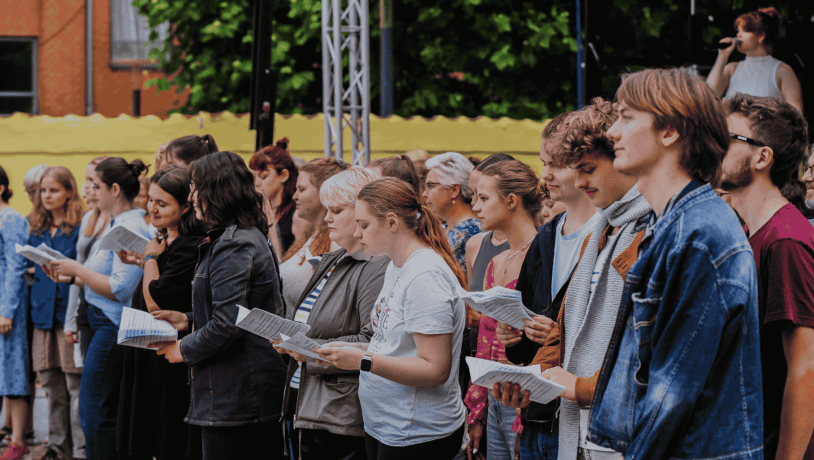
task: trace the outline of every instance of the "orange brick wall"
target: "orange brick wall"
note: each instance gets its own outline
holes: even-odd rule
[[[38,84],[39,114],[61,116],[71,114],[85,115],[85,27],[86,21],[85,0],[0,0],[0,36],[35,37],[38,42]],[[182,104],[186,96],[170,91],[157,95],[155,88],[144,89],[146,82],[163,74],[158,72],[142,70],[136,73],[131,69],[112,69],[110,55],[110,0],[93,0],[93,111],[109,117],[115,117],[121,114],[132,114],[132,89],[142,88],[141,114],[166,117],[169,110]]]

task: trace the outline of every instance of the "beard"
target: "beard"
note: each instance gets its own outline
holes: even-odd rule
[[[735,171],[723,171],[721,180],[720,181],[720,188],[729,192],[743,188],[751,184],[754,178],[750,165],[750,160],[747,158],[737,165]]]

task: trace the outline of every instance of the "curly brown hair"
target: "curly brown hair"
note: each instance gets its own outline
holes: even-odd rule
[[[562,127],[561,136],[561,147],[550,152],[555,162],[567,165],[575,165],[587,154],[593,153],[602,155],[610,159],[615,159],[613,142],[607,135],[607,130],[618,120],[617,105],[598,96],[587,106],[578,111],[572,113],[566,126]]]

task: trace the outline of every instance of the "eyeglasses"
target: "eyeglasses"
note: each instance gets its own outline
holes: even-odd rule
[[[427,189],[431,189],[437,186],[443,186],[443,184],[435,182],[426,182],[425,185]],[[446,187],[445,185],[444,187]]]
[[[754,146],[759,147],[766,147],[766,144],[762,142],[748,137],[733,133],[730,133],[729,136],[732,139],[742,141]]]

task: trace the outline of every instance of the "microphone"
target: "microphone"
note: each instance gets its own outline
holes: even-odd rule
[[[722,43],[718,43],[710,44],[705,47],[706,52],[707,51],[715,51],[721,49],[725,49],[732,45],[730,44],[732,43]],[[740,39],[734,38],[734,43],[736,47],[742,43]]]

